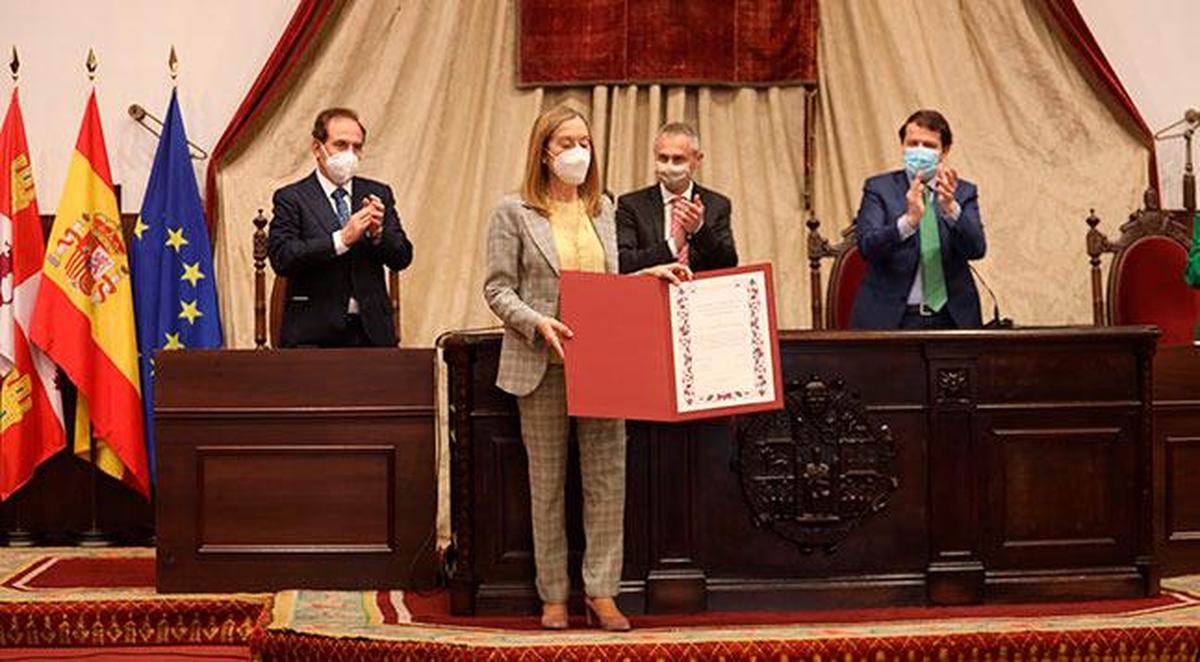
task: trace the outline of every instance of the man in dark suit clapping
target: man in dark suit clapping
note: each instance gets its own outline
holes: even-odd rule
[[[635,272],[650,266],[678,262],[695,272],[736,266],[738,261],[730,225],[731,205],[727,197],[696,184],[692,178],[704,158],[696,129],[685,123],[668,123],[660,129],[655,141],[655,168],[658,184],[620,196],[616,213],[620,269],[622,273]]]
[[[399,272],[412,262],[413,250],[396,214],[393,193],[385,183],[355,176],[366,133],[354,110],[332,107],[321,112],[314,122],[311,147],[317,168],[312,174],[275,192],[273,217],[268,236],[268,254],[275,273],[288,278],[288,288],[280,334],[283,347],[310,346],[323,347],[396,346],[397,337],[384,277],[384,265]]]
[[[972,183],[959,178],[957,171],[945,162],[954,138],[947,120],[936,110],[915,111],[898,129],[905,168],[867,178],[856,222],[858,247],[869,268],[858,292],[851,317],[851,328],[932,330],[977,328],[982,325],[978,293],[968,263],[983,257],[987,249],[978,203],[978,188]]]

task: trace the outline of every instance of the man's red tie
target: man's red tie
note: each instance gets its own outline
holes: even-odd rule
[[[677,262],[685,266],[689,265],[689,250],[687,240],[687,233],[683,225],[680,211],[678,206],[683,197],[675,195],[671,200],[671,235],[677,250]]]

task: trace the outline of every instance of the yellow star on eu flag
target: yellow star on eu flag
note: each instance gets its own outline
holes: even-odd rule
[[[189,243],[183,235],[183,231],[182,227],[177,229],[168,229],[168,238],[165,243],[166,245],[171,247],[178,253],[184,245]]]
[[[204,315],[197,307],[197,301],[186,302],[181,300],[180,303],[181,307],[181,311],[178,316],[179,318],[187,320],[190,324],[194,324],[196,318]]]
[[[143,222],[139,214],[136,221],[133,232],[137,239],[140,240],[143,238],[143,232],[149,228],[149,226],[143,223]]]
[[[185,345],[179,340],[180,333],[168,333],[165,334],[166,338],[166,343],[162,348],[166,350],[173,350],[184,349]]]
[[[188,281],[195,288],[199,279],[206,278],[200,269],[200,262],[198,261],[193,264],[184,263],[184,271],[181,277],[181,280]]]

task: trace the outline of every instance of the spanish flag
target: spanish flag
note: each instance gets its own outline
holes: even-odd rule
[[[51,360],[29,342],[28,333],[39,287],[44,256],[44,239],[18,93],[14,88],[0,133],[0,231],[0,372],[4,375],[0,391],[0,499],[7,499],[32,477],[37,466],[61,449],[65,443],[61,398],[55,383],[57,369]]]
[[[78,389],[80,406],[77,410],[75,453],[87,453],[87,425],[89,421],[97,439],[99,468],[149,497],[149,480],[140,395],[137,349],[128,254],[126,249],[94,89],[89,99],[45,253],[42,282],[33,316],[32,341],[60,365]]]

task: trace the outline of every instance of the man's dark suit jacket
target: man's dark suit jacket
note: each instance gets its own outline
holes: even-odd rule
[[[274,209],[268,237],[268,254],[274,272],[288,278],[288,290],[280,334],[281,345],[285,347],[306,346],[336,347],[346,345],[346,314],[349,297],[353,296],[358,302],[362,326],[373,346],[396,346],[397,338],[393,322],[393,311],[386,289],[384,266],[400,271],[412,263],[413,251],[394,208],[394,197],[388,185],[356,176],[352,181],[351,213],[361,207],[363,198],[373,194],[380,198],[385,208],[382,237],[377,245],[364,236],[342,255],[336,255],[331,234],[341,227],[333,208],[314,172],[306,178],[277,190],[273,199]]]
[[[618,199],[616,214],[620,273],[629,273],[654,265],[672,263],[675,259],[665,238],[665,221],[664,202],[659,183],[624,195]],[[704,221],[701,228],[688,239],[689,266],[694,272],[737,266],[738,260],[730,224],[731,206],[729,198],[693,183],[693,195],[699,194],[705,209]]]
[[[907,211],[906,196],[910,183],[904,171],[900,170],[871,177],[865,182],[862,202],[855,222],[858,249],[869,267],[856,297],[851,317],[851,327],[859,329],[899,329],[920,260],[919,232],[901,241],[896,220]],[[958,328],[978,328],[982,326],[979,296],[967,262],[984,257],[986,243],[979,212],[976,185],[960,179],[954,196],[961,209],[960,218],[953,223],[938,213],[943,268],[948,294],[947,310]]]

